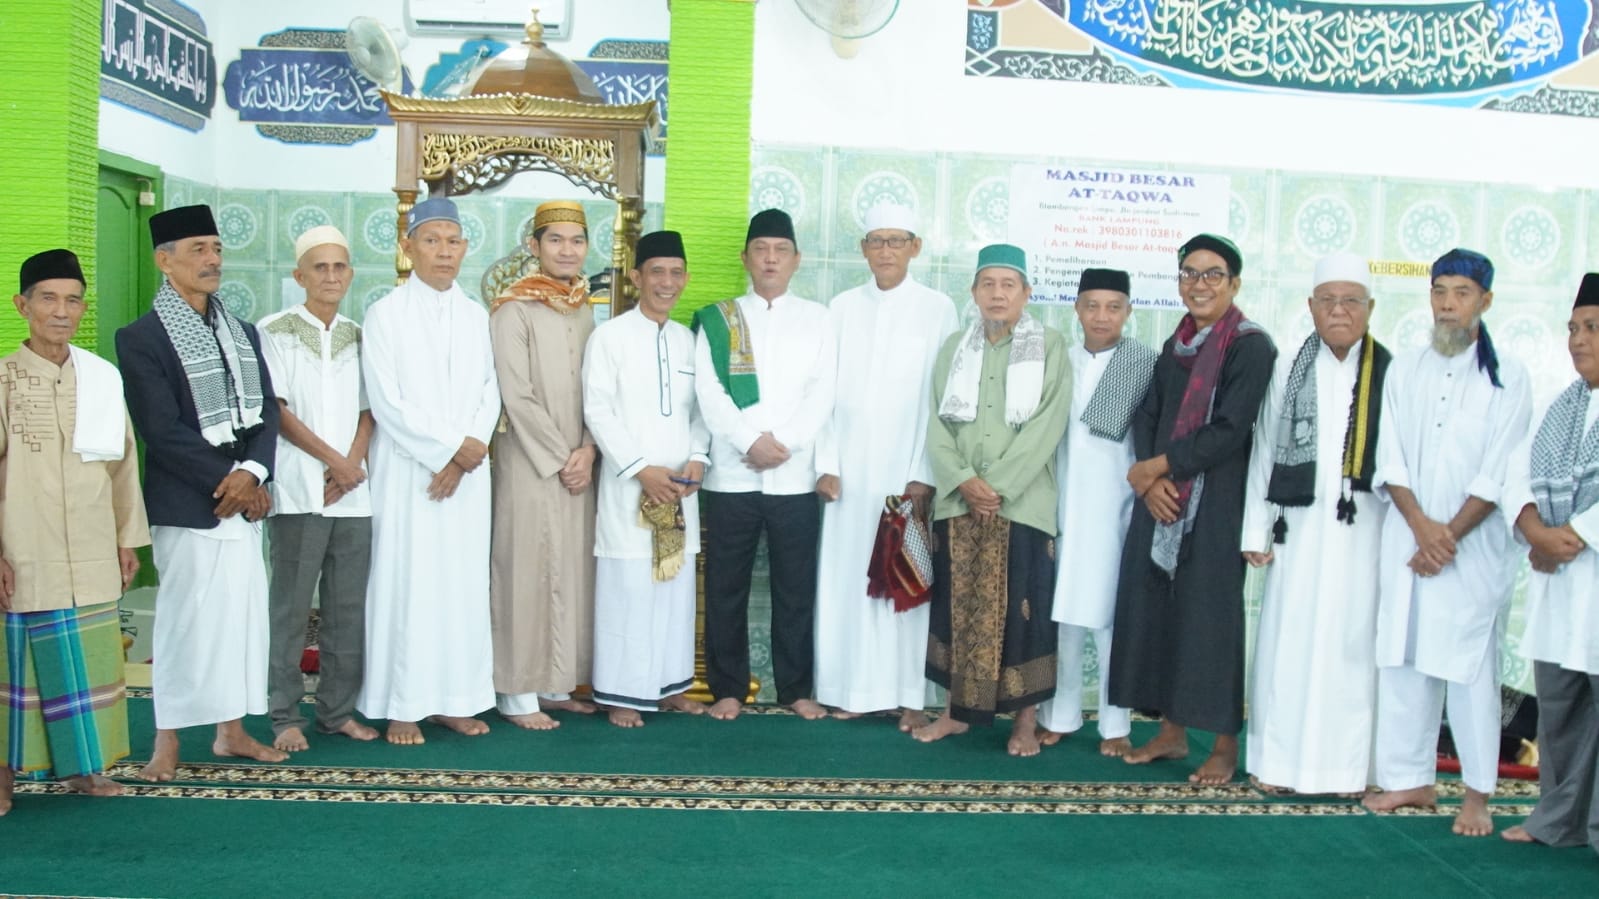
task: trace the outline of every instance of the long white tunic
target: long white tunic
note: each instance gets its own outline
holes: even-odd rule
[[[899,707],[921,709],[925,703],[928,605],[897,614],[890,601],[867,597],[867,567],[885,497],[902,492],[909,481],[934,484],[925,449],[933,365],[942,342],[959,327],[953,300],[907,277],[899,286],[883,292],[873,282],[837,295],[828,308],[832,333],[838,347],[837,392],[832,415],[819,443],[816,471],[840,477],[841,497],[824,508],[817,584],[815,678],[818,701],[855,713]]]
[[[760,401],[740,410],[717,378],[704,333],[697,337],[695,375],[697,396],[703,417],[713,437],[705,489],[720,492],[759,492],[771,495],[792,495],[814,492],[816,441],[827,422],[835,400],[836,348],[826,307],[786,292],[770,303],[752,292],[737,299],[749,329],[759,387]],[[756,473],[741,461],[745,453],[763,432],[769,432],[790,451],[790,460],[772,469]]]
[[[1395,357],[1386,377],[1374,489],[1386,501],[1391,485],[1411,489],[1424,515],[1447,524],[1471,495],[1496,505],[1501,501],[1511,452],[1529,428],[1531,409],[1529,381],[1523,365],[1507,355],[1500,355],[1499,372],[1503,388],[1495,388],[1476,362],[1476,343],[1452,358],[1427,348]],[[1499,631],[1501,612],[1509,600],[1516,559],[1501,508],[1457,543],[1455,560],[1436,576],[1421,578],[1407,567],[1418,546],[1398,507],[1389,505],[1382,528],[1376,662],[1379,667],[1410,666],[1430,677],[1460,683],[1473,681]]]
[[[693,460],[709,465],[710,437],[696,403],[694,337],[689,329],[671,320],[661,327],[634,309],[598,326],[588,342],[582,371],[584,419],[600,450],[602,461],[594,555],[601,558],[650,560],[653,554],[651,532],[638,523],[641,486],[634,476],[646,466],[659,465],[677,471]],[[699,514],[697,498],[683,503],[687,565],[699,550]]]
[[[1276,554],[1268,569],[1251,680],[1246,769],[1266,783],[1307,793],[1354,792],[1367,786],[1376,700],[1375,622],[1384,502],[1370,492],[1352,492],[1356,513],[1353,526],[1337,520],[1336,509],[1342,487],[1341,466],[1350,405],[1363,345],[1357,343],[1341,362],[1323,343],[1315,361],[1317,428],[1315,501],[1307,507],[1282,507],[1266,502],[1286,386],[1297,352],[1280,354],[1271,386],[1256,425],[1240,550]],[[1285,545],[1273,544],[1271,530],[1280,512],[1288,526]]]
[[[499,416],[500,402],[485,310],[454,285],[442,294],[413,278],[368,309],[364,324],[363,370],[376,427],[370,453],[373,518],[372,568],[368,593],[365,679],[357,707],[365,716],[413,722],[429,715],[473,715],[494,705],[489,603],[489,571],[491,484],[488,461],[463,477],[454,496],[437,503],[427,498],[428,485],[470,435],[487,444]]]
[[[1091,353],[1076,344],[1069,351],[1073,377],[1073,394],[1070,420],[1057,455],[1057,470],[1062,475],[1058,510],[1062,536],[1057,542],[1057,577],[1052,617],[1058,622],[1096,630],[1112,627],[1123,544],[1129,526],[1134,495],[1125,477],[1136,460],[1130,432],[1117,442],[1095,435],[1081,419],[1112,358],[1113,350]]]
[[[1555,664],[1570,670],[1599,675],[1599,549],[1599,505],[1572,517],[1571,526],[1588,545],[1575,559],[1561,566],[1553,575],[1531,571],[1526,598],[1526,625],[1519,649],[1527,658]],[[1534,427],[1512,457],[1504,504],[1505,514],[1511,525],[1523,507],[1534,502],[1530,485],[1530,461],[1532,441],[1538,429]],[[1590,390],[1584,434],[1586,440],[1599,419],[1599,390]],[[1518,529],[1514,533],[1524,553],[1528,545]]]

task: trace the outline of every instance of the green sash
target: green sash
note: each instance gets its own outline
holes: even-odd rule
[[[716,376],[737,407],[741,410],[759,402],[759,386],[748,326],[736,300],[729,300],[697,309],[692,324],[696,331],[703,329],[706,336]]]

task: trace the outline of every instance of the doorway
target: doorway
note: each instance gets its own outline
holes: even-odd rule
[[[116,363],[115,332],[148,311],[158,282],[148,230],[148,219],[162,208],[162,176],[159,167],[100,150],[99,157],[97,205],[96,287],[95,294],[97,333],[95,352]],[[146,202],[140,203],[142,193]]]

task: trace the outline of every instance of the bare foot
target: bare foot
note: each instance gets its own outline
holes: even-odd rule
[[[377,730],[356,720],[352,717],[334,731],[357,741],[373,741],[380,735]]]
[[[1490,836],[1494,830],[1492,815],[1487,804],[1489,795],[1479,792],[1467,787],[1461,808],[1453,822],[1452,831],[1457,835],[1476,837]]]
[[[832,711],[832,716],[839,720],[849,720],[861,717],[861,713],[851,712],[840,708]]]
[[[736,719],[742,711],[743,705],[736,697],[725,697],[712,704],[709,710],[711,717],[717,720],[728,721]]]
[[[396,745],[420,745],[425,743],[425,739],[416,722],[390,720],[386,731],[385,738],[388,743]]]
[[[689,699],[685,694],[677,694],[660,699],[660,708],[696,715],[704,714],[709,710],[709,706],[704,703]]]
[[[168,782],[174,779],[179,757],[179,745],[176,731],[157,729],[151,759],[140,771],[140,778],[149,782]]]
[[[918,728],[926,726],[929,722],[924,712],[918,709],[903,709],[898,724],[898,729],[903,733],[910,733]]]
[[[1189,750],[1185,727],[1162,721],[1157,735],[1142,746],[1130,749],[1122,755],[1123,761],[1129,764],[1145,764],[1160,760],[1179,760],[1187,757]]]
[[[3,816],[11,810],[13,803],[14,771],[7,765],[0,768],[0,816]]]
[[[273,744],[274,748],[287,752],[303,751],[309,749],[309,744],[300,727],[287,727],[276,735]]]
[[[1007,751],[1011,756],[1028,757],[1039,755],[1041,749],[1041,744],[1036,733],[1036,707],[1029,707],[1017,713],[1014,719],[1011,734],[1007,744]]]
[[[598,706],[591,702],[570,698],[563,700],[548,700],[541,697],[539,701],[540,707],[546,709],[557,709],[580,714],[593,714],[598,710]]]
[[[968,724],[955,720],[948,713],[929,724],[915,729],[911,732],[911,736],[918,741],[926,743],[934,742],[947,736],[965,733],[969,728]]]
[[[1189,776],[1189,782],[1202,785],[1220,785],[1230,783],[1237,774],[1238,750],[1238,741],[1236,736],[1218,734],[1215,738],[1212,752],[1196,771]]]
[[[1129,738],[1125,737],[1118,738],[1104,739],[1100,741],[1099,750],[1102,756],[1111,757],[1123,757],[1133,749]]]
[[[1036,728],[1035,737],[1041,747],[1055,746],[1065,737],[1069,735],[1065,733],[1055,732],[1041,726]]]
[[[1523,825],[1515,825],[1500,833],[1501,838],[1509,842],[1522,843],[1535,843],[1540,842],[1527,831]]]
[[[828,716],[827,709],[810,698],[801,698],[792,703],[790,707],[799,717],[805,720],[819,720]]]
[[[624,728],[633,728],[642,727],[646,724],[638,711],[630,708],[621,708],[608,708],[608,718],[611,724]]]
[[[230,757],[245,758],[265,762],[281,762],[289,757],[286,752],[266,745],[258,741],[245,732],[239,719],[218,724],[216,737],[213,743],[213,754],[220,757]]]
[[[1435,786],[1430,785],[1404,790],[1381,791],[1368,793],[1362,801],[1363,807],[1374,812],[1386,812],[1407,806],[1430,809],[1437,807],[1437,798]]]
[[[123,785],[100,774],[87,775],[70,777],[61,781],[62,785],[70,792],[80,793],[88,796],[105,797],[121,795],[124,791]]]
[[[512,715],[501,712],[501,717],[519,728],[530,730],[550,730],[560,727],[560,722],[544,712],[540,711],[536,713]]]
[[[463,735],[472,736],[487,734],[490,729],[488,724],[474,717],[438,715],[432,715],[427,720],[432,723],[437,724]]]

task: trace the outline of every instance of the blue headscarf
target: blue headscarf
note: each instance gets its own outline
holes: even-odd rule
[[[1491,291],[1494,274],[1494,266],[1490,259],[1482,254],[1465,248],[1454,248],[1433,262],[1430,279],[1434,282],[1440,277],[1453,275],[1466,277],[1474,281],[1485,291]],[[1502,388],[1497,355],[1485,323],[1479,322],[1479,333],[1477,343],[1477,360],[1479,369],[1488,373],[1491,382],[1495,387]]]

